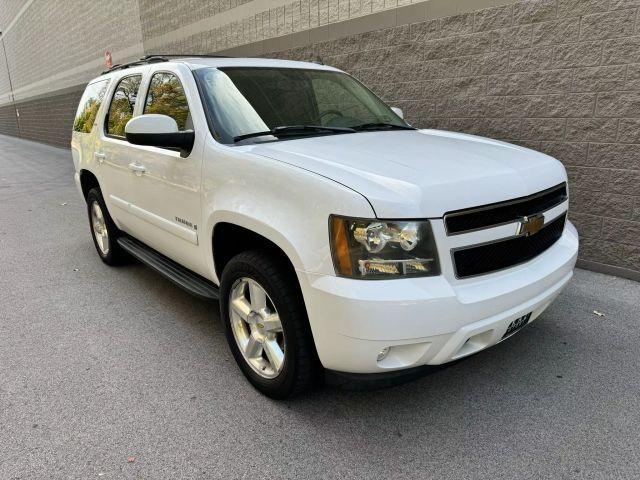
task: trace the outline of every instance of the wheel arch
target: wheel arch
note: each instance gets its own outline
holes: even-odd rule
[[[79,173],[80,184],[84,198],[86,201],[89,192],[92,188],[96,188],[96,187],[102,191],[98,180],[94,173],[89,170],[85,169],[81,169]]]
[[[293,246],[283,235],[262,223],[247,217],[239,217],[236,212],[231,219],[225,215],[221,216],[211,227],[211,244],[213,268],[216,278],[220,280],[225,266],[234,256],[244,251],[259,249],[270,250],[287,262],[290,266],[293,273],[301,267],[301,261]]]

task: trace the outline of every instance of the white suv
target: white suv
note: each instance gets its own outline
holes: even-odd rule
[[[282,60],[152,56],[112,69],[89,83],[79,106],[71,142],[76,181],[87,203],[92,234],[101,260],[112,266],[132,255],[197,296],[219,300],[221,316],[232,353],[251,384],[266,394],[281,399],[306,389],[323,373],[342,383],[387,380],[465,357],[498,343],[538,317],[570,280],[578,251],[578,233],[567,219],[568,197],[566,170],[554,158],[519,146],[470,135],[434,130],[416,130],[403,120],[401,110],[389,107],[350,75],[326,65]]]

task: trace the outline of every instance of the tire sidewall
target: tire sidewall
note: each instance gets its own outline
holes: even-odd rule
[[[242,260],[240,261],[232,261],[224,270],[221,281],[220,298],[221,319],[224,325],[225,334],[233,355],[243,373],[251,383],[264,393],[275,398],[286,398],[293,388],[296,376],[296,353],[298,349],[296,333],[292,323],[296,321],[291,307],[269,277],[256,266]],[[243,277],[253,279],[263,287],[273,303],[279,315],[285,337],[285,358],[283,367],[278,376],[272,379],[263,378],[247,363],[237,344],[231,325],[229,309],[229,295],[236,281]]]

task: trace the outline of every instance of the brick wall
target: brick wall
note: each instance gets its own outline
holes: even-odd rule
[[[120,0],[116,2],[89,2],[81,0],[43,0],[32,2],[21,0],[0,0],[0,29],[3,33],[0,43],[0,132],[67,148],[69,147],[73,120],[80,97],[87,82],[104,70],[104,51],[108,50],[119,54],[115,60],[119,62],[139,58],[143,52],[138,0]],[[20,117],[15,119],[14,99]]]
[[[71,140],[71,135],[75,114],[84,89],[84,85],[75,88],[67,89],[62,92],[54,92],[41,98],[23,101],[16,104],[19,114],[20,137],[64,148],[69,148]]]
[[[8,105],[0,106],[0,132],[5,134],[14,136],[18,136],[18,129],[14,106],[11,104]]]
[[[282,58],[313,59],[318,57],[355,75],[392,105],[403,108],[409,121],[419,127],[437,128],[477,134],[520,144],[553,155],[565,164],[570,180],[572,220],[580,231],[582,243],[580,255],[584,265],[594,267],[611,266],[619,268],[618,272],[636,278],[640,268],[640,21],[638,17],[639,0],[543,0],[532,2],[523,2],[356,35],[271,54]]]
[[[40,0],[32,3],[19,18],[9,31],[3,35],[14,89],[18,92],[16,98],[22,96],[21,89],[47,78],[53,77],[58,81],[64,77],[64,73],[81,65],[96,63],[90,74],[96,76],[104,66],[103,56],[106,49],[115,52],[142,42],[138,4],[137,0],[100,1],[68,0]],[[76,78],[89,79],[84,71],[78,71]]]
[[[185,0],[139,0],[139,11],[144,12],[140,19],[142,27],[143,37],[147,39],[161,35],[169,31],[174,30],[194,22],[194,20],[200,19],[233,9],[238,6],[248,2],[251,0],[200,0],[189,2],[187,7]]]

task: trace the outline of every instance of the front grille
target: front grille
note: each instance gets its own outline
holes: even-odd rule
[[[540,231],[533,235],[514,237],[504,240],[452,250],[454,266],[457,278],[463,278],[490,273],[520,264],[532,259],[552,246],[561,236],[564,229],[566,213],[545,225]]]
[[[567,199],[567,193],[566,182],[549,189],[527,196],[504,202],[500,202],[479,207],[449,212],[444,216],[447,235],[458,234],[479,229],[489,228],[493,226],[514,222],[524,217],[543,212],[560,204]]]

